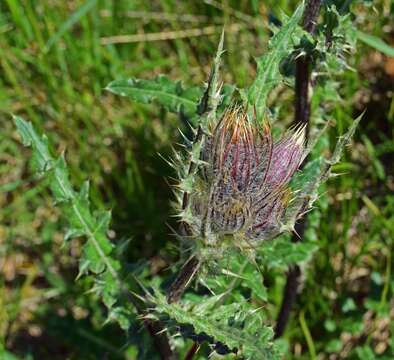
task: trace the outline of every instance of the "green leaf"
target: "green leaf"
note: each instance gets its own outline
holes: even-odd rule
[[[327,162],[326,173],[324,174],[328,177],[330,174],[331,167],[340,161],[341,155],[344,149],[350,142],[364,114],[364,111],[361,115],[354,120],[347,131],[344,135],[340,136],[336,144],[335,148],[331,157]]]
[[[309,261],[313,254],[318,248],[317,244],[309,242],[299,242],[295,243],[287,236],[283,236],[273,241],[264,242],[258,251],[259,262],[270,268],[277,268],[282,267],[286,268],[291,265]]]
[[[319,186],[326,181],[331,175],[332,166],[336,164],[340,161],[343,150],[349,144],[354,133],[363,115],[362,113],[358,118],[355,119],[345,134],[339,137],[331,157],[326,159],[319,157],[307,164],[301,172],[296,174],[290,185],[292,189],[297,191],[293,200],[286,211],[284,226],[284,230],[293,230],[296,220],[303,215],[304,212],[310,209],[312,205],[317,199]]]
[[[202,94],[202,87],[193,87],[185,89],[180,82],[173,82],[164,75],[160,75],[153,80],[144,80],[133,78],[125,80],[116,80],[111,82],[105,89],[117,95],[128,97],[136,101],[143,103],[150,103],[154,102],[164,107],[170,111],[176,113],[182,113],[191,118],[196,116],[197,108],[197,104]]]
[[[244,296],[242,294],[242,288],[246,288],[252,290],[252,297],[264,302],[267,302],[267,290],[262,281],[262,275],[259,271],[256,264],[252,263],[249,258],[244,256],[235,250],[228,253],[226,257],[217,261],[215,265],[216,268],[222,269],[220,274],[215,274],[213,269],[213,275],[209,275],[201,279],[201,283],[211,291],[216,294],[226,294],[226,298],[228,295],[228,301],[241,302],[245,300]]]
[[[130,98],[135,101],[146,104],[151,103],[155,103],[174,113],[180,113],[186,116],[195,125],[197,125],[197,120],[200,116],[200,125],[204,125],[208,120],[216,118],[217,114],[222,113],[230,103],[235,90],[235,86],[228,84],[220,85],[218,80],[221,57],[223,51],[224,33],[222,33],[218,48],[211,70],[210,76],[205,88],[198,86],[184,88],[180,81],[175,82],[162,75],[157,76],[154,80],[147,80],[134,78],[115,80],[107,85],[106,90],[118,95]]]
[[[303,192],[307,191],[308,187],[308,183],[317,179],[320,175],[322,165],[324,160],[322,156],[317,158],[310,161],[303,167],[302,171],[296,172],[292,179],[290,183],[290,187],[295,191],[299,191],[299,190]]]
[[[357,39],[358,39],[364,43],[369,46],[390,57],[394,57],[394,47],[391,46],[384,42],[382,39],[372,35],[364,33],[364,32],[358,30],[357,32],[356,30]]]
[[[51,153],[48,144],[48,139],[44,136],[39,136],[34,129],[32,125],[18,116],[14,117],[15,122],[24,144],[32,147],[35,161],[36,170],[42,173],[47,174],[50,178],[50,186],[56,202],[63,204],[71,228],[68,232],[86,235],[89,240],[89,260],[91,263],[91,269],[106,268],[112,275],[115,281],[117,278],[117,274],[110,261],[109,255],[113,246],[106,236],[107,229],[102,225],[108,225],[108,218],[105,223],[94,217],[91,212],[87,198],[88,186],[86,182],[80,193],[76,193],[73,189],[69,180],[69,176],[65,159],[63,155],[56,159]]]
[[[238,355],[247,359],[262,360],[279,359],[279,354],[272,341],[273,336],[273,332],[272,328],[265,325],[261,313],[255,309],[251,310],[247,303],[233,303],[228,305],[214,306],[213,301],[211,306],[207,306],[206,301],[202,301],[201,304],[193,305],[168,304],[164,295],[156,291],[151,300],[155,305],[155,311],[159,314],[165,314],[175,321],[179,324],[188,324],[192,326],[198,340],[198,335],[204,335],[213,338],[214,343],[220,343],[226,345],[230,351],[235,351]]]
[[[282,76],[280,73],[280,63],[292,50],[291,43],[293,34],[297,28],[297,26],[302,16],[304,7],[302,3],[296,10],[292,16],[271,39],[269,43],[269,51],[257,60],[257,74],[256,78],[250,87],[247,92],[247,101],[252,107],[255,106],[258,119],[261,118],[265,111],[267,97],[272,88],[278,84],[282,80]]]
[[[223,53],[224,39],[224,29],[223,29],[216,53],[215,57],[211,66],[211,69],[208,81],[207,82],[205,90],[199,102],[197,111],[199,115],[204,115],[200,121],[199,125],[206,131],[209,123],[214,121],[217,117],[216,110],[219,105],[220,101],[220,91],[219,74],[221,63],[221,58]]]
[[[112,213],[108,211],[93,213],[90,207],[89,198],[89,183],[85,182],[78,193],[74,190],[69,179],[69,175],[66,162],[63,154],[57,158],[51,153],[46,135],[39,136],[31,124],[19,117],[15,116],[14,120],[23,142],[27,146],[31,146],[33,150],[33,166],[36,171],[49,179],[49,185],[56,203],[62,206],[62,211],[69,224],[69,228],[65,236],[65,241],[73,237],[85,236],[87,240],[83,246],[82,256],[80,260],[79,276],[89,273],[95,274],[95,290],[101,294],[110,311],[117,302],[120,295],[124,291],[119,278],[120,263],[112,255],[114,246],[107,237],[107,233]],[[124,317],[121,318],[124,327]],[[129,311],[124,307],[123,312]],[[122,311],[117,310],[117,314]]]
[[[219,73],[221,61],[221,56],[223,52],[224,32],[222,32],[215,58],[211,67],[210,75],[203,93],[200,97],[196,111],[198,117],[196,122],[197,128],[192,144],[192,148],[190,154],[188,154],[186,162],[180,161],[181,166],[178,167],[178,174],[180,182],[180,190],[184,192],[178,197],[178,201],[180,212],[180,217],[187,223],[192,224],[193,220],[190,201],[183,203],[183,198],[184,194],[192,192],[193,186],[196,182],[196,177],[200,163],[201,149],[211,125],[215,123],[220,112],[218,108],[221,102],[223,105],[232,95],[234,87],[225,87],[223,91],[223,97],[221,94],[221,86],[219,82]]]

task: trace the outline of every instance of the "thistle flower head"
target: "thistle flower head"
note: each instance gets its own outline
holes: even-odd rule
[[[255,119],[251,119],[242,107],[233,107],[227,110],[207,138],[202,148],[202,158],[206,165],[203,171],[203,186],[200,192],[204,196],[194,197],[199,204],[195,209],[195,213],[210,233],[218,235],[235,235],[251,244],[274,237],[281,231],[282,223],[291,195],[288,183],[300,164],[304,153],[304,127],[289,131],[277,141],[273,141],[270,126],[266,123],[259,127]]]

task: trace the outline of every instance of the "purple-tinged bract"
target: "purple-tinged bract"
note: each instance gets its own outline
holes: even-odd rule
[[[242,107],[232,107],[225,112],[221,119],[212,130],[212,134],[208,135],[202,147],[201,157],[204,162],[202,173],[202,186],[195,194],[193,198],[195,203],[193,215],[198,217],[201,223],[209,233],[217,235],[233,235],[251,245],[276,236],[281,232],[284,216],[291,197],[291,192],[288,185],[291,178],[299,166],[304,154],[304,129],[300,128],[288,132],[274,143],[268,122],[258,126],[256,119],[251,119]]]

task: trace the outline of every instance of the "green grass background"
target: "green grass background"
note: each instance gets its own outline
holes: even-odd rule
[[[102,326],[106,314],[98,300],[88,292],[88,280],[75,282],[79,244],[73,240],[68,248],[61,248],[65,222],[52,202],[44,182],[31,175],[29,168],[29,150],[22,147],[10,114],[18,114],[33,122],[37,128],[49,135],[56,152],[65,151],[74,184],[79,186],[84,179],[90,179],[92,200],[96,208],[113,208],[112,238],[125,243],[127,260],[131,263],[141,259],[150,259],[153,273],[176,261],[176,243],[166,223],[172,224],[170,203],[172,196],[166,180],[174,174],[160,155],[168,157],[174,144],[180,141],[178,129],[184,125],[178,118],[157,107],[137,104],[114,96],[103,89],[111,80],[133,76],[150,79],[161,73],[190,85],[202,84],[206,80],[223,23],[228,26],[222,75],[224,80],[241,87],[249,85],[255,74],[254,58],[264,53],[269,35],[268,20],[282,11],[289,14],[295,9],[296,1],[177,1],[167,0],[146,2],[137,0],[39,1],[1,0],[0,8],[0,345],[21,358],[48,359],[134,359],[136,347],[115,325]],[[328,182],[326,202],[321,205],[321,224],[317,234],[320,249],[306,268],[302,292],[285,336],[289,344],[289,358],[309,359],[318,357],[324,359],[394,357],[394,329],[392,252],[394,228],[394,60],[359,42],[357,49],[349,55],[350,68],[339,77],[341,100],[334,108],[336,126],[329,130],[332,141],[339,136],[360,112],[367,110],[353,142],[336,171],[344,174]],[[389,44],[394,45],[394,4],[388,0],[353,2],[354,24],[363,32],[377,36]],[[277,311],[285,278],[283,272],[273,271],[270,297]],[[283,123],[292,117],[292,91],[282,89],[270,99],[281,98]],[[139,40],[122,44],[105,44],[109,36],[139,34]],[[190,30],[215,26],[211,35],[190,37]],[[148,33],[158,33],[162,40],[149,41]],[[168,39],[174,31],[176,39]]]

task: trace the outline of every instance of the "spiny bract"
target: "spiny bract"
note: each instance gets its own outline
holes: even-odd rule
[[[304,157],[304,126],[285,133],[277,142],[273,140],[268,121],[259,126],[256,118],[251,118],[242,106],[231,106],[203,139],[201,150],[201,168],[190,195],[190,208],[194,232],[202,237],[205,244],[216,245],[228,238],[235,239],[235,245],[243,247],[254,246],[263,240],[272,239],[282,231],[287,208],[292,196],[288,183]]]

